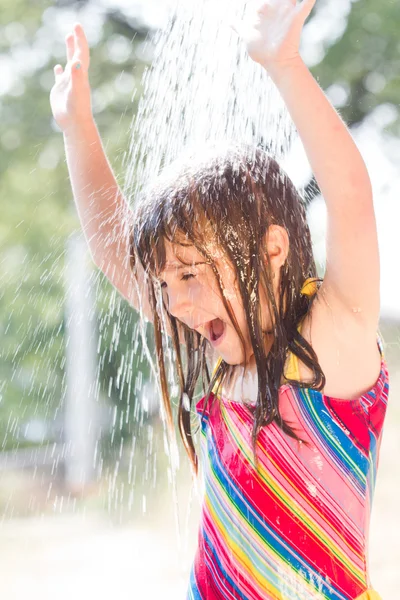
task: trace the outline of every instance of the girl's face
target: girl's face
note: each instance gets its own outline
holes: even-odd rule
[[[221,252],[213,252],[214,262],[220,274],[225,298],[230,304],[245,342],[244,350],[239,336],[224,305],[220,289],[212,268],[194,246],[182,246],[166,241],[166,263],[160,277],[165,303],[171,315],[192,329],[197,331],[208,340],[215,351],[226,362],[231,365],[248,364],[253,354],[245,312],[233,268]],[[269,330],[271,325],[265,296],[261,294],[263,320],[262,327],[264,331]]]

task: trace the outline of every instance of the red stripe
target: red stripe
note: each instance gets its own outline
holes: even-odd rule
[[[248,504],[254,511],[276,534],[277,538],[284,540],[289,548],[298,553],[300,559],[306,556],[306,562],[310,564],[318,571],[329,577],[339,588],[356,594],[362,591],[358,582],[338,558],[329,553],[329,549],[323,546],[321,541],[309,530],[305,530],[304,525],[283,503],[268,487],[264,485],[231,436],[229,431],[226,427],[219,410],[212,410],[209,422],[218,451],[220,460],[228,477],[232,482],[234,486],[240,489]],[[240,413],[240,417],[247,417],[246,410],[239,404],[230,404],[227,408],[231,414]],[[250,421],[244,426],[240,423],[242,436],[246,435],[245,443],[249,444],[249,432],[251,425]],[[301,484],[295,473],[286,465],[284,466],[291,471],[293,485]],[[332,523],[337,520],[335,515],[331,515]],[[275,461],[278,457],[271,452],[272,456]],[[350,545],[353,540],[345,539]],[[260,442],[265,448],[265,444],[260,438]],[[273,444],[268,444],[270,452]]]

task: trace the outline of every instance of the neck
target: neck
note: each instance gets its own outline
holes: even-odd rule
[[[258,381],[256,366],[254,360],[254,366],[237,365],[230,380],[225,382],[222,387],[222,395],[224,398],[242,402],[248,402],[253,404],[257,401]]]
[[[236,365],[233,373],[229,381],[226,381],[222,387],[222,394],[226,399],[230,399],[238,401],[248,402],[253,404],[257,402],[258,384],[257,368],[254,353],[252,352],[247,360],[246,364]],[[274,336],[269,334],[273,332],[268,332],[265,336],[265,351],[267,355],[272,347]]]

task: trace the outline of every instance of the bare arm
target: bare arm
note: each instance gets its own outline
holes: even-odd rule
[[[378,325],[380,304],[379,293],[379,281],[380,275],[378,243],[371,182],[363,159],[349,131],[301,59],[300,58],[284,68],[275,72],[273,77],[297,128],[326,204],[328,217],[326,273],[324,283],[326,293],[336,298],[357,319],[375,331]]]
[[[136,288],[143,289],[143,273],[140,265],[136,265],[137,287],[129,260],[129,239],[133,225],[132,212],[119,187],[104,150],[99,133],[93,119],[80,124],[78,128],[73,128],[64,133],[64,141],[69,174],[75,202],[84,234],[94,262],[103,272],[116,289],[123,295],[134,308],[139,309],[139,300]],[[150,319],[150,309],[146,297],[141,297],[142,309],[146,317]]]
[[[132,211],[122,194],[107,158],[92,114],[90,88],[88,76],[89,62],[89,47],[82,27],[78,23],[66,38],[67,64],[64,71],[60,64],[54,70],[56,80],[50,96],[51,105],[54,118],[63,132],[66,156],[74,199],[84,234],[94,262],[104,273],[110,281],[136,310],[140,307],[146,317],[150,319],[151,311],[145,294],[138,296],[137,290],[143,290],[143,272],[138,264],[134,275],[129,262],[129,237],[133,226]]]
[[[365,164],[348,130],[305,65],[300,60],[281,72],[275,80],[296,125],[314,173],[326,203],[327,211],[326,268],[324,280],[318,294],[319,302],[313,303],[312,318],[308,320],[304,333],[316,352],[326,378],[325,393],[342,398],[358,397],[375,384],[380,372],[381,359],[376,342],[380,308],[379,287],[379,254],[371,185]]]
[[[265,1],[259,0],[247,19],[238,25],[237,31],[245,41],[251,57],[266,69],[279,90],[297,129],[326,203],[328,212],[327,265],[323,288],[325,297],[342,312],[375,334],[379,316],[379,259],[376,227],[370,178],[363,160],[347,128],[311,74],[299,55],[299,46],[303,25],[317,0],[271,0]]]
[[[311,74],[299,55],[299,46],[303,25],[317,0],[258,0],[245,19],[237,25],[236,30],[246,43],[249,55],[266,69],[279,90],[297,129],[326,203],[328,216],[327,261],[325,278],[302,331],[313,347],[326,377],[325,393],[340,398],[356,398],[374,385],[379,374],[381,360],[376,341],[379,313],[379,255],[371,183],[363,160],[347,128]],[[306,379],[313,374],[306,370],[302,374]]]

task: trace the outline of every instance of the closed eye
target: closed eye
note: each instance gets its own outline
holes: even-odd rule
[[[184,274],[181,278],[182,281],[186,281],[190,279],[195,277],[195,275],[190,273],[186,273],[188,274]],[[167,283],[163,281],[160,281],[161,288],[165,288],[167,287]]]

